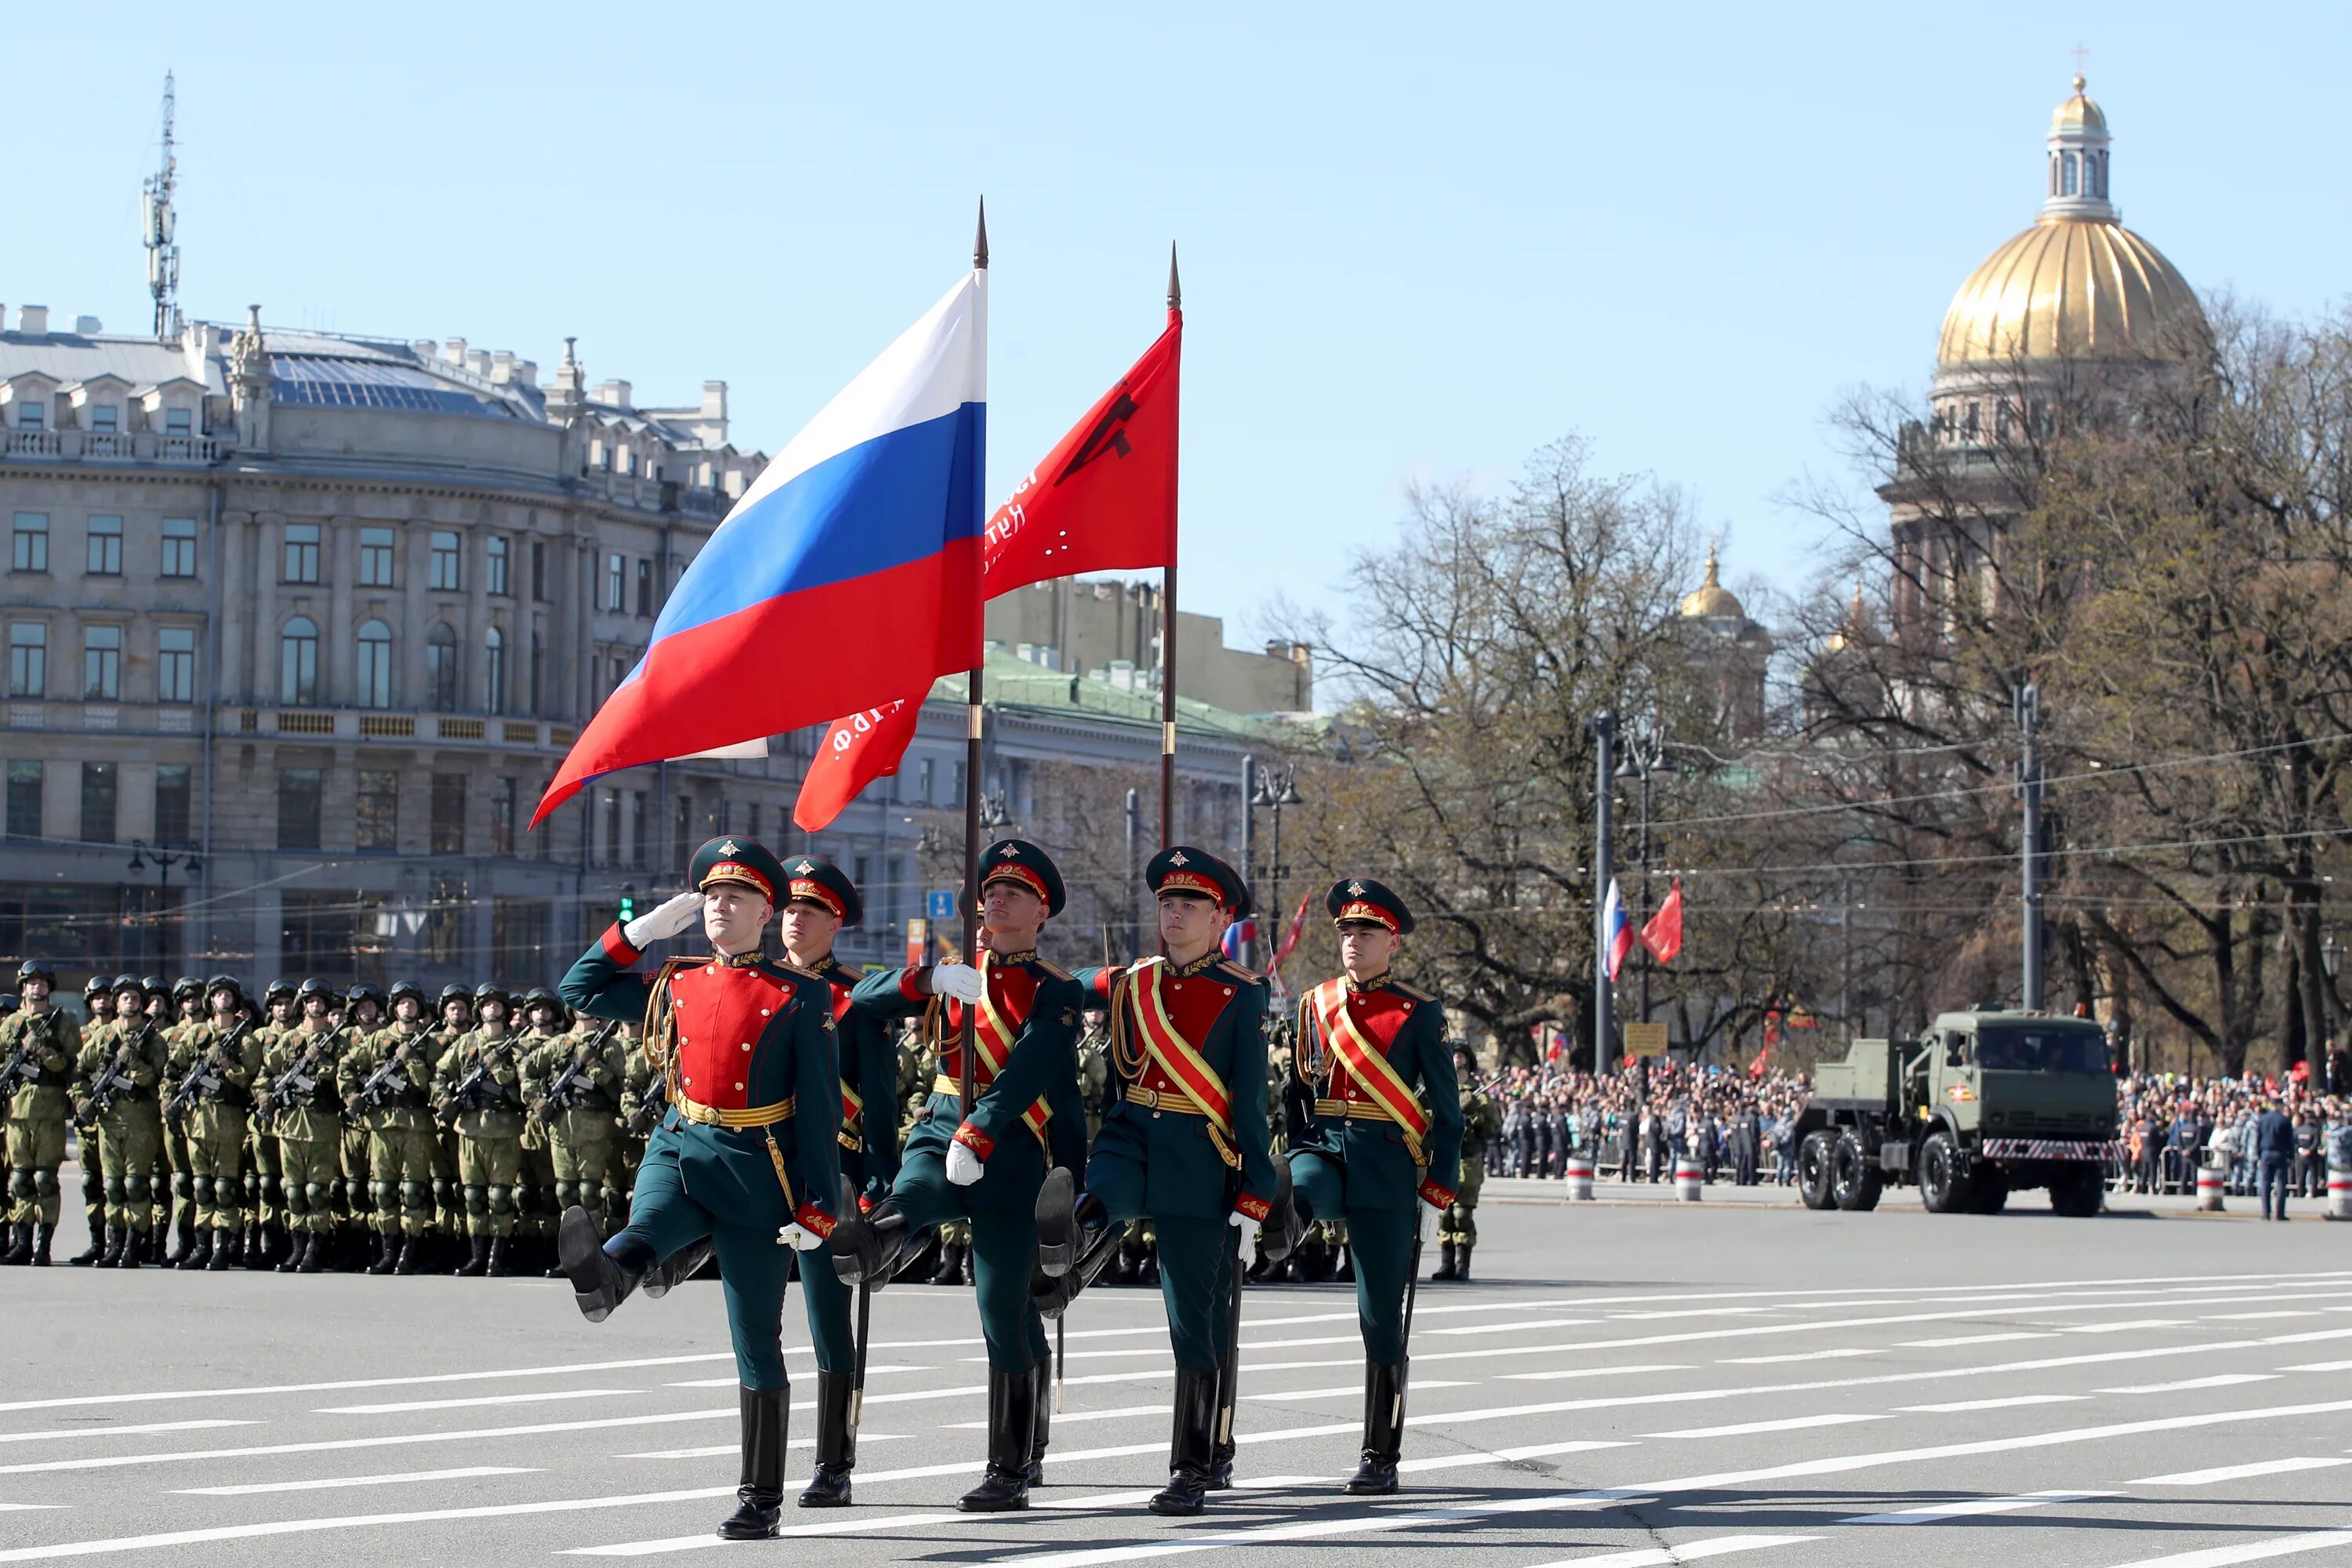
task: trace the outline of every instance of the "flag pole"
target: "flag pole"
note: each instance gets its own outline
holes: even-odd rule
[[[965,861],[963,886],[963,962],[977,968],[982,963],[978,951],[979,916],[977,861],[980,852],[983,717],[982,696],[985,638],[984,626],[985,588],[978,570],[973,574],[976,628],[979,645],[967,677],[967,745],[964,812]],[[973,1062],[978,1007],[967,1005],[964,1009],[959,1053],[960,1116],[968,1120],[973,1110]],[[980,204],[973,254],[974,271],[985,274],[990,261],[983,198]],[[984,494],[984,438],[977,461]]]
[[[1160,789],[1160,839],[1163,851],[1172,843],[1172,808],[1177,718],[1176,651],[1178,466],[1176,447],[1180,424],[1171,423],[1168,505],[1169,536],[1161,600],[1160,651],[1161,719]],[[1175,326],[1181,319],[1181,289],[1175,244],[1171,242],[1167,301],[1169,325]]]

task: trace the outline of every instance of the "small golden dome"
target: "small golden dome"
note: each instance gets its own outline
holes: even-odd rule
[[[1745,619],[1744,608],[1738,597],[1720,584],[1718,560],[1715,550],[1711,545],[1706,560],[1703,584],[1682,599],[1679,615],[1687,618],[1722,618]]]
[[[1832,653],[1870,641],[1874,632],[1864,601],[1861,581],[1857,579],[1854,584],[1848,618],[1825,640],[1825,650]]]
[[[2063,132],[2086,130],[2105,132],[2107,128],[2103,110],[2085,92],[2085,79],[2078,73],[2073,79],[2074,95],[2054,111],[2051,130],[2053,134]]]
[[[2047,216],[2000,247],[1964,281],[1947,312],[1938,345],[1937,365],[2067,357],[2178,359],[2187,356],[2201,333],[2206,320],[2194,292],[2166,258],[2144,238],[2115,222]]]

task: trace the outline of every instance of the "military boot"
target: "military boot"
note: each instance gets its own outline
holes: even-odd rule
[[[1219,1382],[1217,1373],[1181,1370],[1177,1372],[1169,1481],[1166,1487],[1150,1500],[1148,1506],[1156,1515],[1195,1516],[1202,1511],[1209,1485],[1213,1444],[1213,1426],[1216,1416]]]
[[[1053,1397],[1053,1379],[1045,1366],[1042,1363],[1033,1374],[1034,1393],[1031,1443],[1025,1481],[1030,1488],[1044,1485],[1043,1462],[1048,1447]]]
[[[226,1227],[215,1227],[214,1240],[206,1268],[208,1271],[226,1271],[236,1263],[239,1250],[239,1233]]]
[[[950,1286],[962,1284],[964,1277],[964,1258],[969,1247],[954,1244],[941,1244],[938,1264],[928,1283],[937,1286]]]
[[[68,1259],[69,1267],[95,1267],[102,1256],[104,1237],[101,1229],[93,1226],[89,1233],[88,1244],[83,1252]]]
[[[52,1265],[51,1251],[56,1227],[51,1223],[36,1221],[34,1225],[31,1263],[33,1267],[48,1267]]]
[[[513,1242],[509,1237],[495,1237],[490,1239],[487,1263],[488,1273],[490,1278],[513,1278],[519,1271],[513,1259]]]
[[[423,1266],[425,1248],[425,1238],[415,1235],[402,1235],[393,1272],[399,1276],[413,1276],[420,1272]]]
[[[1442,1241],[1440,1263],[1430,1278],[1433,1281],[1449,1281],[1457,1279],[1455,1259],[1456,1244],[1450,1239]]]
[[[1208,1468],[1207,1490],[1232,1489],[1236,1447],[1233,1436],[1238,1395],[1238,1358],[1221,1352],[1216,1384],[1216,1402],[1212,1423],[1212,1443]]]
[[[400,1238],[396,1234],[379,1233],[374,1234],[373,1244],[374,1254],[373,1261],[364,1272],[374,1277],[390,1277],[399,1265],[401,1252]]]
[[[470,1259],[456,1270],[459,1277],[476,1278],[483,1277],[488,1273],[490,1241],[487,1236],[477,1234],[470,1237]]]
[[[820,1369],[817,1373],[815,1454],[814,1479],[796,1500],[801,1508],[839,1508],[852,1505],[852,1473],[855,1463],[856,1429],[853,1424],[854,1379],[850,1373],[828,1373]]]
[[[1336,1249],[1336,1261],[1330,1276],[1333,1282],[1343,1283],[1353,1283],[1356,1278],[1351,1247],[1343,1245]]]
[[[719,1526],[718,1534],[725,1540],[771,1539],[777,1534],[782,1499],[782,1470],[786,1440],[788,1390],[740,1390],[740,1465],[738,1510]]]
[[[129,1232],[121,1249],[119,1260],[114,1266],[124,1270],[139,1268],[147,1259],[152,1238],[151,1232],[134,1230]]]
[[[0,1253],[0,1266],[29,1266],[33,1252],[32,1222],[14,1224],[9,1228],[9,1244],[5,1253]]]
[[[326,1270],[330,1261],[332,1239],[330,1231],[306,1232],[299,1263],[294,1265],[294,1271],[302,1274],[316,1274]]]
[[[181,1251],[173,1267],[181,1270],[193,1271],[204,1270],[209,1266],[215,1236],[211,1230],[198,1230],[188,1245]]]
[[[1366,1390],[1362,1446],[1359,1469],[1343,1489],[1349,1495],[1385,1495],[1396,1492],[1405,1384],[1405,1366],[1401,1363],[1370,1363],[1366,1369]]]
[[[1457,1244],[1455,1254],[1455,1273],[1454,1277],[1457,1281],[1467,1282],[1471,1278],[1471,1258],[1474,1247],[1474,1243],[1465,1241]]]
[[[958,1500],[957,1510],[967,1512],[1015,1511],[1028,1508],[1027,1477],[1035,1405],[1034,1383],[1039,1373],[1033,1368],[1017,1373],[989,1372],[988,1457],[982,1483]]]
[[[1068,1272],[1076,1261],[1082,1235],[1075,1173],[1066,1166],[1056,1166],[1048,1172],[1041,1184],[1033,1212],[1037,1232],[1037,1258],[1039,1269],[1049,1278],[1058,1278]]]
[[[710,1258],[714,1250],[712,1242],[707,1237],[681,1248],[646,1272],[642,1286],[649,1299],[659,1299],[673,1288],[692,1279]],[[799,1268],[799,1255],[795,1254],[793,1261],[795,1268]]]
[[[887,1198],[869,1214],[841,1218],[827,1244],[837,1277],[846,1284],[866,1283],[877,1291],[888,1282],[911,1236],[911,1227],[897,1202]]]
[[[204,1247],[207,1236],[196,1227],[192,1205],[182,1208],[172,1227],[171,1251],[160,1261],[164,1265],[174,1268],[191,1267],[186,1259]],[[202,1268],[200,1262],[193,1267]]]

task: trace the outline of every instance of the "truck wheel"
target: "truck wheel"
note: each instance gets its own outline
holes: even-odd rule
[[[1997,1166],[1980,1165],[1971,1176],[1970,1182],[1973,1191],[1969,1212],[1986,1215],[1997,1215],[2003,1211],[2010,1194],[2010,1189],[2006,1174]]]
[[[1833,1142],[1829,1132],[1815,1130],[1801,1141],[1798,1152],[1798,1182],[1801,1198],[1808,1209],[1819,1211],[1833,1207],[1832,1178]]]
[[[1874,1208],[1882,1193],[1884,1177],[1875,1159],[1851,1131],[1839,1137],[1831,1153],[1832,1202],[1838,1209],[1852,1212],[1865,1212]]]
[[[2092,1217],[2099,1213],[2104,1194],[2104,1183],[2099,1168],[2088,1162],[2073,1166],[2063,1175],[2053,1180],[2049,1190],[2053,1211],[2064,1217]]]
[[[1971,1184],[1962,1171],[1962,1160],[1948,1131],[1939,1130],[1929,1134],[1920,1150],[1918,1180],[1924,1206],[1931,1213],[1941,1214],[1968,1212],[1971,1205]]]

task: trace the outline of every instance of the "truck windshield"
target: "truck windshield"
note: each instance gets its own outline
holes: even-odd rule
[[[1979,1067],[1988,1069],[2065,1073],[2105,1074],[2110,1070],[2105,1038],[2095,1031],[2078,1028],[2045,1028],[2009,1026],[1979,1028],[1975,1054]]]

